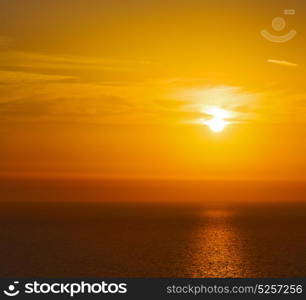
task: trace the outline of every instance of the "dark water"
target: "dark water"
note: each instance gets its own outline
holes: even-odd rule
[[[306,183],[206,182],[101,181],[24,181],[2,180],[0,184],[0,267],[1,276],[36,276],[55,277],[62,276],[79,277],[234,277],[306,277]]]

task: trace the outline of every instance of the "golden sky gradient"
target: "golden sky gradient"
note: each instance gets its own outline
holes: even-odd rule
[[[304,179],[306,167],[306,141],[305,137],[306,121],[305,49],[306,43],[306,4],[302,1],[253,1],[157,0],[153,1],[125,0],[107,1],[99,0],[0,0],[0,173],[4,176],[90,176],[113,177],[151,177],[251,179]],[[212,132],[205,124],[210,117],[209,112],[213,107],[229,112],[227,125],[222,132]],[[286,33],[293,28],[298,34],[287,43],[275,43],[265,40],[260,33],[264,28],[277,35]],[[272,31],[271,20],[279,16],[286,20],[286,28],[279,32]],[[296,15],[283,15],[283,9],[296,9]]]

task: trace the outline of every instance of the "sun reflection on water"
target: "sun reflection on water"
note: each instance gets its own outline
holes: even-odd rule
[[[215,209],[202,212],[204,225],[198,227],[198,231],[194,233],[194,249],[192,261],[192,276],[197,277],[243,277],[243,269],[244,261],[241,249],[241,240],[237,228],[234,227],[232,223],[232,218],[234,217],[234,213],[229,210],[221,210]]]

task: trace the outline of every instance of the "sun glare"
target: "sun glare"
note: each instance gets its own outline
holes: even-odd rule
[[[206,121],[205,124],[214,132],[219,132],[223,131],[223,130],[227,124],[227,122],[222,119],[217,118],[213,118],[213,119]]]
[[[205,109],[205,113],[212,116],[212,118],[203,122],[203,124],[207,125],[213,132],[220,132],[224,130],[224,128],[231,122],[226,121],[225,119],[230,117],[230,113],[227,111],[223,109],[216,107],[209,107],[206,111]]]

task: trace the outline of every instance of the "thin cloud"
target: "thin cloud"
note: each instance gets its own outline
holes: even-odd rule
[[[57,75],[50,75],[33,73],[27,72],[5,71],[0,70],[0,83],[3,84],[26,84],[44,82],[55,81],[70,80],[75,78],[71,76]]]
[[[152,64],[150,61],[140,60],[124,60],[108,58],[90,57],[68,56],[49,55],[40,53],[18,52],[7,52],[1,54],[0,61],[0,66],[5,67],[8,61],[10,62],[10,68],[18,69],[19,68],[23,69],[28,68],[40,70],[42,69],[47,70],[47,69],[52,70],[88,70],[125,71],[134,71]],[[1,44],[1,36],[0,38],[0,46]]]
[[[296,67],[300,66],[298,64],[287,61],[281,60],[268,59],[267,62],[280,65],[285,66],[292,67]]]
[[[184,101],[185,103],[180,106],[180,109],[186,112],[200,113],[201,119],[211,115],[207,115],[206,110],[211,107],[217,107],[230,112],[230,119],[237,121],[247,120],[253,118],[257,107],[257,100],[260,95],[246,91],[239,87],[233,86],[201,86],[203,87],[185,88],[179,90],[172,95],[172,99]],[[198,122],[199,119],[193,119],[190,123]]]

